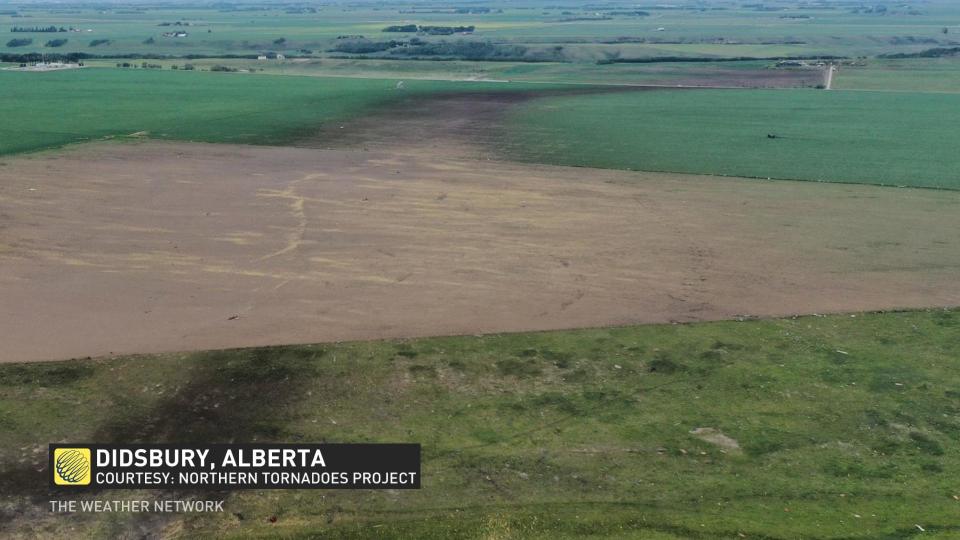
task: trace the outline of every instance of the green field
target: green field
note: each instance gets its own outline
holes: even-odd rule
[[[921,92],[937,92],[960,93],[960,59],[953,57],[931,59],[916,58],[906,59],[872,59],[863,67],[843,67],[835,77],[833,88],[840,89]]]
[[[562,538],[892,540],[960,537],[960,312],[957,308],[734,321],[258,348],[34,363],[0,363],[0,537],[457,538]],[[0,169],[16,170],[8,156],[101,139],[155,139],[284,146],[319,142],[390,149],[392,137],[438,156],[436,167],[450,166],[451,182],[475,182],[458,169],[485,167],[476,157],[568,166],[960,190],[960,56],[895,59],[880,57],[960,44],[960,3],[955,0],[679,0],[664,2],[553,0],[291,3],[170,3],[0,4],[0,104]],[[48,490],[47,443],[64,441],[105,443],[332,442],[411,442],[423,444],[423,489],[415,492],[270,490],[220,492],[100,491],[67,494]],[[52,514],[47,500],[226,499],[223,514]],[[305,245],[336,240],[339,224],[308,221],[303,206],[341,202],[301,197],[290,183],[277,225],[237,235],[297,237]],[[19,214],[23,193],[0,195],[0,248],[39,243],[21,233],[61,214]],[[714,288],[710,233],[691,227],[704,248],[674,254],[690,267],[684,288]],[[758,88],[818,85],[823,64],[784,68],[773,56],[842,56],[831,90]],[[24,53],[99,55],[81,69],[32,72]],[[382,32],[396,24],[477,26],[472,36]],[[86,220],[100,210],[84,205],[76,222],[84,237],[144,224]],[[82,243],[72,237],[29,252],[38,271]],[[913,245],[877,242],[903,255],[944,247],[918,230]],[[898,268],[877,277],[873,242],[854,271],[895,284]],[[288,272],[293,278],[338,261],[304,255]],[[754,86],[758,89],[630,89],[620,85]],[[554,226],[525,218],[527,202],[518,200],[509,227]],[[332,317],[316,298],[303,298],[304,317]],[[397,190],[405,212],[432,212],[431,207]],[[404,55],[443,42],[457,54]],[[0,271],[0,281],[12,288],[32,276]],[[492,201],[478,197],[454,202],[462,213]],[[334,52],[337,44],[379,45],[368,52]],[[72,27],[66,32],[11,32],[12,27]],[[530,92],[530,100],[492,98],[486,92]],[[470,99],[418,102],[454,92],[474,92]],[[87,274],[62,274],[77,289],[88,286]],[[860,249],[823,238],[816,249]],[[500,256],[496,243],[517,239],[491,235],[489,257]],[[502,204],[518,197],[505,178]],[[795,77],[778,69],[808,70],[815,78]],[[569,266],[558,243],[557,264]],[[470,44],[488,53],[470,57]]]
[[[960,172],[956,165],[956,136],[960,118],[960,96],[947,94],[794,90],[693,90],[633,92],[544,99],[527,103],[512,113],[504,134],[504,153],[520,160],[573,166],[695,173],[766,178],[960,189]]]
[[[366,78],[530,82],[544,83],[626,85],[673,85],[730,86],[729,79],[737,74],[749,76],[775,75],[774,62],[758,60],[747,61],[691,63],[675,62],[600,64],[593,63],[439,60],[349,59],[299,59],[279,61],[268,60],[207,58],[189,61],[198,69],[209,69],[215,66],[225,66],[255,74]],[[174,65],[181,67],[186,61],[179,59],[131,59],[132,63],[139,66],[143,61],[169,69]],[[86,66],[114,68],[117,61],[113,59],[98,59],[85,61]],[[813,78],[820,78],[821,68],[810,68]],[[763,84],[763,79],[759,77],[754,83]]]
[[[83,52],[95,54],[246,54],[270,51],[323,56],[340,35],[362,35],[370,39],[390,39],[380,30],[393,24],[475,25],[478,32],[466,38],[535,46],[563,45],[572,61],[590,61],[603,56],[601,49],[622,51],[625,56],[721,56],[811,54],[871,55],[893,51],[915,51],[949,41],[951,36],[942,34],[943,27],[960,27],[960,9],[950,0],[931,0],[915,6],[883,1],[888,8],[884,13],[859,11],[857,3],[824,3],[799,6],[790,0],[773,0],[752,3],[718,2],[719,9],[703,9],[694,3],[676,2],[687,10],[653,2],[641,7],[649,16],[624,15],[639,8],[635,2],[624,0],[586,7],[583,2],[499,1],[473,6],[492,8],[490,13],[458,13],[415,2],[378,5],[373,2],[315,6],[313,12],[299,4],[220,4],[217,8],[170,3],[121,5],[75,3],[68,5],[22,4],[0,8],[0,33],[35,40],[30,46],[7,47],[8,38],[0,41],[0,52]],[[66,33],[6,33],[11,27],[43,27],[51,25],[80,30]],[[55,48],[43,46],[50,38],[68,38],[67,44]],[[164,31],[187,30],[186,38],[163,37]],[[631,43],[608,44],[622,38],[631,38]],[[103,45],[91,46],[93,40],[108,40]],[[190,26],[159,26],[179,22]]]
[[[396,80],[263,76],[235,73],[207,73],[164,70],[84,69],[44,73],[0,72],[0,101],[18,105],[7,109],[0,127],[0,155],[48,148],[81,141],[146,132],[154,138],[212,142],[258,144],[284,144],[314,133],[326,122],[343,119],[362,114],[372,106],[415,93],[486,89],[523,90],[523,85],[504,86],[493,83],[410,81],[403,90],[396,90]]]
[[[960,98],[957,94],[791,90],[661,90],[535,99],[507,112],[509,120],[499,138],[503,156],[532,162],[591,167],[955,189],[960,188],[960,175],[955,166],[955,136],[960,117]],[[456,91],[526,91],[546,88],[541,84],[408,80],[404,90],[396,90],[396,79],[306,77],[158,70],[88,69],[43,73],[0,72],[0,99],[19,106],[8,111],[0,131],[0,154],[37,150],[75,142],[147,132],[153,138],[248,144],[289,144],[317,132],[324,123],[368,114],[372,108],[409,95]]]
[[[179,535],[214,534],[232,536],[327,534],[332,537],[402,536],[412,538],[605,537],[690,538],[907,538],[925,528],[924,538],[955,538],[959,531],[956,476],[960,473],[960,312],[937,310],[931,311],[605,329],[276,348],[49,363],[0,365],[0,468],[1,512],[14,512],[31,497],[47,500],[43,450],[47,441],[150,442],[286,441],[410,441],[424,444],[423,489],[418,492],[234,492],[228,496],[224,515],[177,517]],[[20,534],[112,536],[135,530],[138,514],[88,515],[73,522],[48,516],[21,522]],[[737,441],[739,448],[718,446],[690,433],[697,428],[712,428]],[[85,496],[107,498],[153,497],[154,493],[109,492]]]

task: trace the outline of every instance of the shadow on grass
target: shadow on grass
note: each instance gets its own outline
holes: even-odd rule
[[[144,413],[130,414],[120,406],[115,414],[91,431],[88,442],[105,443],[222,443],[278,440],[285,435],[282,419],[290,417],[285,410],[296,404],[305,384],[318,376],[319,365],[316,361],[327,353],[322,347],[271,347],[245,350],[217,351],[197,354],[184,362],[183,368],[191,371],[188,381],[169,396],[162,398]],[[47,500],[63,498],[71,494],[48,488],[48,469],[29,464],[0,471],[0,495],[20,500],[16,503],[0,507],[0,522],[10,524],[13,519],[41,508],[46,511]],[[204,494],[205,498],[225,499],[228,493],[193,490],[158,490],[151,493],[157,498],[190,498]],[[84,496],[95,495],[103,490],[92,489],[83,491]],[[141,521],[164,519],[146,513]]]

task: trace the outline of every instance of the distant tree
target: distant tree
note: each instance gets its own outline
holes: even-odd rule
[[[281,45],[285,44],[287,40],[286,39],[284,36],[273,41],[274,44],[277,45]]]
[[[11,32],[19,32],[42,33],[55,33],[59,31],[56,26],[42,27],[19,27],[15,26],[10,29]],[[62,30],[66,32],[66,29]]]
[[[150,37],[145,40],[142,43],[147,45],[156,43],[155,42],[155,39],[152,37]]]
[[[7,42],[6,46],[11,48],[16,47],[20,47],[30,45],[34,40],[27,38],[25,39],[12,39]]]
[[[55,40],[50,40],[45,43],[45,47],[49,47],[53,48],[60,47],[64,45],[68,42],[68,39],[53,39]]]
[[[415,24],[411,24],[407,25],[397,25],[389,26],[383,29],[382,32],[396,32],[394,33],[410,32],[412,33],[417,32],[419,27]]]
[[[941,29],[943,34],[948,34],[949,32],[949,28],[945,27]]]

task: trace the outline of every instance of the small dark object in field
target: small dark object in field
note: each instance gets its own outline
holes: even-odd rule
[[[229,321],[235,320],[239,318],[239,315],[233,315],[229,317],[228,318]]]
[[[767,136],[768,139],[777,139],[778,137],[777,135],[772,133],[768,133]]]
[[[276,523],[277,519],[277,517],[276,516],[272,516],[267,520],[271,523]]]

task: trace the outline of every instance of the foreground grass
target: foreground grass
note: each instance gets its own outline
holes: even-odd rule
[[[956,479],[960,467],[960,311],[934,311],[642,327],[292,347],[0,366],[0,492],[9,534],[42,535],[116,536],[149,530],[183,536],[290,536],[448,538],[570,537],[723,538],[906,538],[926,530],[924,537],[947,538],[960,534]],[[213,495],[227,498],[225,515],[177,516],[172,522],[145,515],[77,515],[68,520],[46,514],[45,445],[52,441],[410,441],[424,444],[424,488],[418,492],[263,491]],[[739,448],[718,446],[691,433],[696,428],[712,428],[739,442]],[[112,492],[93,496],[112,499],[173,494]]]
[[[144,132],[155,138],[246,144],[284,144],[314,133],[325,123],[362,115],[371,108],[412,94],[466,90],[524,90],[523,85],[430,81],[408,81],[402,91],[396,88],[397,80],[262,76],[233,73],[210,73],[152,70],[85,69],[43,73],[0,71],[0,102],[17,105],[6,108],[0,128],[0,155],[43,149],[86,140]]]
[[[686,91],[662,91],[554,98],[529,102],[512,114],[503,146],[511,157],[528,161],[578,166],[771,178],[960,189],[955,143],[960,123],[960,94],[849,92],[802,90],[694,90]]]

